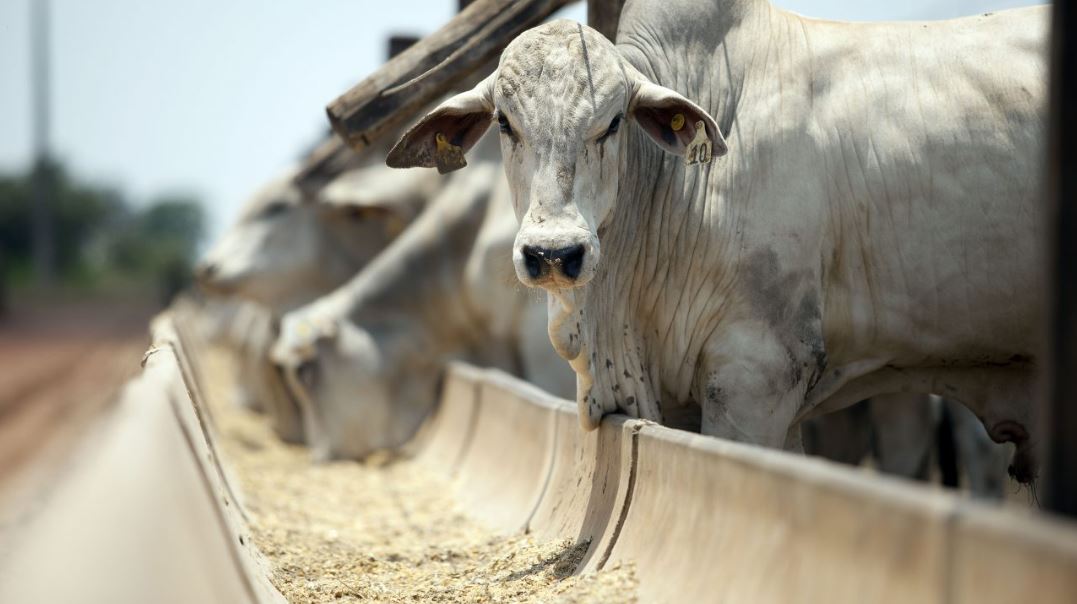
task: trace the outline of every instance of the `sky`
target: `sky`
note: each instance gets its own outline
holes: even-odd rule
[[[125,190],[133,201],[144,201],[166,193],[194,193],[206,203],[212,237],[222,232],[235,218],[248,196],[266,181],[288,168],[328,129],[323,106],[384,62],[387,36],[398,33],[426,35],[454,15],[458,0],[171,0],[52,0],[52,127],[48,146],[78,177]],[[31,0],[0,0],[0,173],[26,169],[33,157],[29,22]],[[1024,0],[774,0],[777,5],[811,17],[859,21],[941,19],[1036,3]],[[582,2],[567,6],[559,15],[583,21],[587,10]]]

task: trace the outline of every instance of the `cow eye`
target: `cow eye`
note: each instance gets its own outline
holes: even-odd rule
[[[368,212],[366,208],[350,206],[344,210],[344,214],[347,219],[360,222],[366,220],[368,217]]]
[[[262,212],[260,217],[264,218],[271,218],[277,216],[286,212],[288,208],[288,204],[280,202],[276,203],[269,204]]]
[[[614,134],[618,132],[619,128],[622,118],[622,114],[618,114],[612,119],[610,124],[606,132],[601,136],[599,138],[597,142],[601,143]]]
[[[502,112],[498,112],[498,118],[499,129],[501,133],[506,134],[510,136],[514,136],[514,132],[511,127],[507,118]]]

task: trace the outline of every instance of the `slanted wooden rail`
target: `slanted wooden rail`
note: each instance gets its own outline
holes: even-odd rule
[[[328,105],[326,110],[332,128],[354,150],[361,151],[376,143],[380,137],[399,128],[414,117],[415,112],[434,101],[493,60],[504,47],[521,32],[537,24],[561,7],[570,4],[572,0],[476,0],[441,28],[396,57]]]

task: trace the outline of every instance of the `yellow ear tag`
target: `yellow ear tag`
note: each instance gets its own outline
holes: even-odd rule
[[[464,167],[467,165],[464,157],[462,148],[449,142],[443,133],[438,132],[435,136],[436,149],[435,156],[436,165],[439,173],[444,174]]]
[[[685,122],[685,118],[683,114],[677,113],[672,117],[670,124],[671,129],[675,132],[680,131],[683,127]]]
[[[712,154],[712,150],[711,141],[707,134],[704,122],[698,120],[695,124],[695,135],[693,139],[686,148],[684,157],[686,165],[690,165],[698,163],[707,163],[711,160]]]

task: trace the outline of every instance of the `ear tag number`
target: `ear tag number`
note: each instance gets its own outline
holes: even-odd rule
[[[675,132],[682,130],[685,122],[685,118],[683,114],[677,113],[672,117],[670,124],[671,129]]]
[[[444,174],[465,167],[467,164],[461,147],[450,143],[443,133],[438,132],[435,136],[436,149],[435,154],[436,165],[439,173]]]
[[[712,154],[712,149],[711,142],[706,132],[704,121],[697,121],[695,124],[695,135],[693,139],[686,149],[685,156],[685,163],[688,165],[707,163],[711,160]]]

